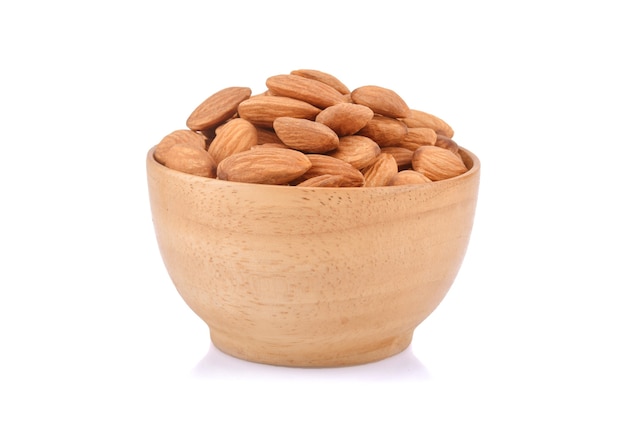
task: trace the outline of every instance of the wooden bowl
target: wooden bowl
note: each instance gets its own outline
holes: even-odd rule
[[[421,185],[367,188],[310,188],[248,184],[198,177],[168,169],[153,159],[154,148],[147,154],[147,175],[153,221],[160,252],[173,283],[188,306],[209,326],[211,339],[217,348],[237,358],[268,364],[294,366],[336,366],[360,364],[380,360],[399,353],[410,344],[414,330],[439,304],[450,288],[461,265],[470,238],[478,192],[480,165],[476,156],[462,148],[461,154],[470,171],[455,178]]]

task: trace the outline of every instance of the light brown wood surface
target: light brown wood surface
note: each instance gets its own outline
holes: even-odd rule
[[[276,365],[303,366],[337,366],[367,363],[397,354],[410,344],[414,330],[440,303],[450,288],[462,263],[470,237],[478,194],[480,163],[471,152],[460,150],[470,171],[455,178],[426,184],[371,188],[309,188],[247,184],[198,177],[169,169],[153,160],[154,147],[147,155],[147,176],[154,227],[162,258],[174,285],[189,307],[208,324],[213,344],[224,352],[245,360]]]

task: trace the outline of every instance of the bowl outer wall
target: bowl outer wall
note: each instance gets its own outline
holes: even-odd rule
[[[304,366],[334,366],[363,363],[384,358],[403,350],[410,343],[414,329],[437,307],[451,286],[461,265],[471,234],[478,192],[480,165],[478,158],[466,149],[460,150],[469,171],[452,179],[419,185],[371,188],[308,188],[240,183],[198,177],[168,169],[154,160],[152,147],[147,156],[148,186],[155,233],[164,264],[178,292],[193,311],[208,324],[213,342],[220,349],[239,358],[270,364]]]

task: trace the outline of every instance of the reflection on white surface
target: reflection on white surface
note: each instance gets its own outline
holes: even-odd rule
[[[407,381],[426,380],[430,377],[427,369],[414,354],[411,346],[399,354],[380,361],[356,366],[323,368],[306,368],[274,366],[250,362],[233,357],[222,352],[211,343],[206,355],[201,359],[192,371],[192,375],[197,378],[213,379],[218,380],[271,378],[277,380],[298,378],[308,380],[375,381]]]

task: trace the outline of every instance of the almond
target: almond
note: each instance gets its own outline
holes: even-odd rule
[[[359,170],[371,165],[376,158],[381,153],[381,149],[376,142],[365,136],[352,135],[348,136],[340,137],[337,149],[330,153],[329,155],[344,161],[350,164],[354,167]]]
[[[413,151],[417,149],[418,147],[426,145],[435,145],[437,138],[437,134],[434,130],[430,128],[420,127],[408,127],[406,135],[397,145],[408,149]]]
[[[216,175],[216,165],[214,160],[206,151],[188,143],[176,143],[171,146],[157,158],[155,153],[155,158],[158,162],[171,169],[190,174],[205,177],[214,178]]]
[[[212,128],[229,119],[234,116],[240,103],[251,96],[251,89],[247,87],[228,87],[217,92],[210,96],[195,109],[188,118],[186,123],[188,128],[192,130],[199,131]]]
[[[274,130],[281,141],[291,148],[304,152],[317,153],[324,153],[336,149],[339,143],[339,138],[335,132],[325,125],[311,120],[288,117],[280,117],[274,120],[273,126]]]
[[[398,168],[405,167],[411,167],[413,155],[413,151],[406,148],[400,147],[384,147],[380,149],[384,153],[392,155],[396,161]]]
[[[355,103],[352,100],[351,94],[348,93],[343,95],[344,101],[342,102],[347,103]]]
[[[330,127],[339,136],[345,136],[354,134],[364,127],[374,116],[373,111],[368,107],[362,105],[350,103],[340,103],[335,105],[328,107],[323,110],[316,116],[315,120]]]
[[[396,119],[379,115],[375,115],[365,126],[365,127],[358,131],[358,134],[368,137],[376,142],[380,147],[389,146],[396,146],[404,139],[408,132],[408,129],[404,123]]]
[[[443,135],[439,134],[438,133],[437,138],[437,139],[435,143],[435,146],[441,147],[449,150],[453,152],[458,155],[459,155],[459,147],[457,143],[452,139]]]
[[[340,93],[346,95],[350,93],[349,88],[333,75],[321,71],[310,69],[300,69],[298,70],[291,71],[291,74],[319,81],[328,85],[335,89]]]
[[[238,111],[240,117],[248,120],[258,127],[272,128],[274,120],[279,117],[289,117],[313,120],[321,110],[309,103],[292,98],[281,96],[263,95],[248,99],[239,104]]]
[[[433,129],[439,134],[452,138],[454,134],[453,129],[443,120],[429,113],[413,109],[411,109],[409,115],[402,119],[408,127],[424,127]]]
[[[289,149],[293,149],[283,143],[279,142],[268,142],[266,143],[265,143],[253,146],[251,149],[262,148],[274,148]]]
[[[261,145],[265,143],[280,143],[280,140],[272,128],[268,128],[256,127],[257,131],[257,144]]]
[[[300,187],[345,187],[346,178],[340,175],[325,174],[313,177],[303,181],[296,186]]]
[[[217,179],[240,182],[280,185],[285,185],[304,174],[313,165],[304,153],[290,149],[268,148],[256,148],[250,150],[231,155],[220,162],[217,168]]]
[[[215,128],[212,128],[208,129],[197,131],[197,133],[204,137],[205,141],[207,144],[211,142],[215,137]]]
[[[395,159],[391,154],[381,153],[376,159],[372,165],[367,168],[364,172],[365,183],[364,184],[365,187],[378,187],[387,186],[398,171],[398,167]]]
[[[351,93],[351,98],[354,103],[365,105],[378,114],[392,118],[402,118],[409,117],[411,113],[409,106],[406,103],[395,91],[386,88],[370,85],[355,88]]]
[[[392,179],[389,185],[393,186],[402,185],[408,185],[429,183],[432,182],[430,179],[421,173],[413,170],[402,170],[397,173]]]
[[[203,150],[206,150],[206,140],[204,136],[194,131],[181,129],[183,130],[177,130],[167,135],[160,141],[155,149],[154,156],[157,161],[161,162],[165,158],[164,156],[174,144],[185,143]]]
[[[249,149],[253,146],[257,145],[258,141],[257,136],[257,130],[253,124],[247,120],[241,118],[237,118],[229,121],[220,127],[216,132],[216,136],[209,146],[208,151],[218,165],[224,159],[229,156]]]
[[[445,121],[429,113],[413,109],[393,90],[375,85],[360,86],[352,91],[336,77],[323,71],[311,69],[296,69],[287,74],[274,75],[266,79],[266,89],[254,95],[249,87],[229,87],[216,92],[196,107],[187,120],[188,129],[175,131],[164,137],[155,148],[153,158],[166,166],[183,172],[233,181],[315,187],[354,187],[415,184],[441,180],[460,175],[468,170],[453,137],[454,131]]]
[[[362,187],[364,184],[364,177],[361,172],[348,163],[328,155],[318,154],[308,154],[307,156],[312,165],[297,181],[300,183],[310,178],[327,174],[341,176],[341,185],[345,187]]]
[[[311,104],[322,109],[332,105],[344,102],[346,100],[341,93],[332,87],[320,81],[291,74],[283,74],[270,77],[266,80],[266,87],[274,94],[294,98]]]
[[[437,181],[454,177],[466,172],[467,170],[462,160],[453,152],[447,149],[436,146],[421,146],[414,153],[412,163],[412,168],[417,171],[423,174],[433,181]]]

